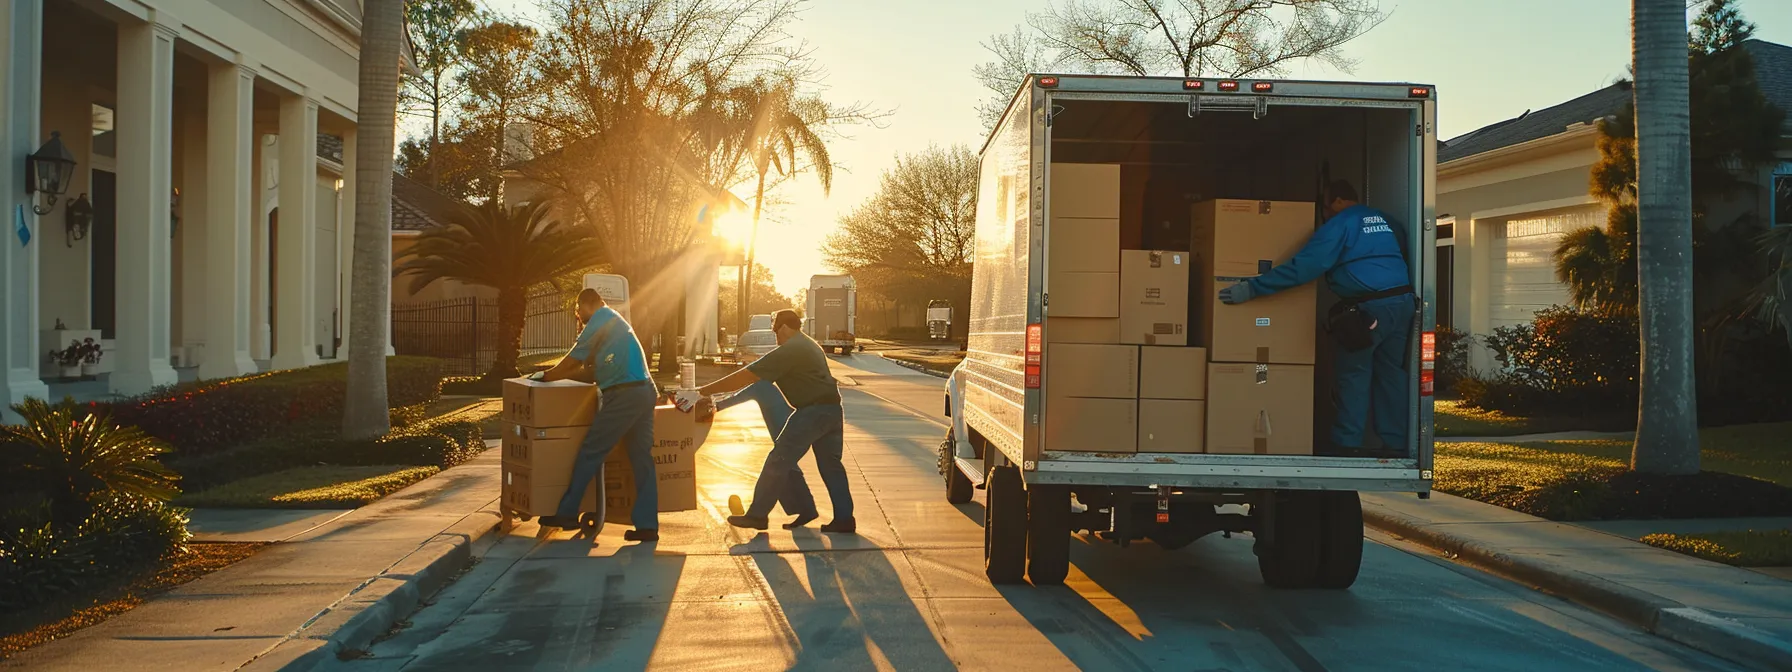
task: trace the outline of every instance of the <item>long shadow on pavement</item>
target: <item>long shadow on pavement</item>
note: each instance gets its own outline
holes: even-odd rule
[[[753,559],[770,587],[800,644],[793,670],[825,670],[894,669],[901,670],[954,670],[956,666],[936,640],[926,619],[920,614],[889,557],[896,552],[874,549],[809,551],[804,553],[752,552]],[[798,530],[796,536],[818,535],[832,549],[832,540],[811,530]],[[736,547],[736,551],[758,548],[753,541]],[[794,565],[803,564],[801,575]]]

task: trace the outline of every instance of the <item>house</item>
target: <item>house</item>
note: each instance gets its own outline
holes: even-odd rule
[[[1633,93],[1615,84],[1545,109],[1535,110],[1446,141],[1439,148],[1437,174],[1437,327],[1484,335],[1499,327],[1530,322],[1535,311],[1569,301],[1568,289],[1554,277],[1554,251],[1565,233],[1605,223],[1605,206],[1588,193],[1591,167],[1600,159],[1596,146],[1598,121],[1621,110]],[[1792,223],[1792,151],[1782,151],[1783,162],[1762,168],[1753,181],[1761,188],[1716,208],[1710,221],[1727,222],[1746,212],[1771,225]],[[1792,110],[1792,47],[1751,39],[1743,44],[1755,62],[1758,82],[1767,100],[1784,110]],[[1491,368],[1491,359],[1487,352],[1476,352],[1474,366]],[[1792,140],[1792,116],[1781,135]]]
[[[107,350],[97,372],[101,393],[134,394],[186,379],[211,379],[341,360],[348,350],[347,275],[352,249],[354,170],[360,1],[354,0],[12,0],[0,4],[0,105],[7,159],[0,163],[7,221],[0,259],[0,347],[7,369],[0,404],[47,396],[60,373],[45,354],[69,339],[95,337]],[[27,169],[35,153],[46,170]]]

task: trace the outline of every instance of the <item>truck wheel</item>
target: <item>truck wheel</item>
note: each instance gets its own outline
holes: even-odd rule
[[[1263,538],[1258,540],[1256,550],[1260,572],[1265,584],[1273,588],[1299,589],[1311,587],[1317,580],[1320,562],[1322,513],[1318,499],[1310,492],[1280,492],[1269,519],[1264,522],[1273,528],[1268,545]]]
[[[1027,494],[1016,466],[1009,465],[992,469],[989,478],[985,523],[986,539],[985,549],[986,563],[986,575],[992,583],[1005,584],[1022,582],[1026,567],[1027,545]]]
[[[1320,560],[1315,586],[1327,589],[1347,589],[1353,584],[1359,573],[1364,545],[1362,512],[1359,494],[1353,491],[1333,491],[1318,493],[1322,504]]]
[[[956,443],[950,429],[939,447],[940,457],[940,468],[945,484],[947,502],[953,504],[963,504],[971,501],[974,493],[974,487],[970,479],[958,468],[956,460]]]
[[[1066,485],[1034,485],[1026,489],[1028,498],[1028,578],[1034,586],[1061,585],[1067,576],[1069,565],[1070,490]]]

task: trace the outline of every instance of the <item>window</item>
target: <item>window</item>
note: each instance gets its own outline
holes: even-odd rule
[[[116,156],[115,112],[112,108],[102,104],[94,103],[91,107],[92,122],[91,127],[92,140],[91,149],[92,154],[100,156],[111,157]]]

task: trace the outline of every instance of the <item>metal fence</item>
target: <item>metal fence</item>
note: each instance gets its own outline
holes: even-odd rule
[[[481,297],[460,297],[444,300],[398,304],[392,308],[392,337],[396,354],[434,357],[446,361],[450,373],[469,375],[483,374],[490,369],[497,355],[499,336],[497,299]],[[524,355],[565,349],[576,334],[577,323],[567,306],[565,294],[548,288],[532,292],[527,301],[521,351]]]

